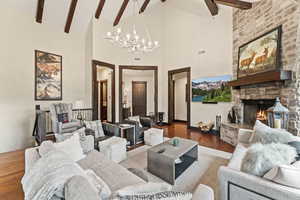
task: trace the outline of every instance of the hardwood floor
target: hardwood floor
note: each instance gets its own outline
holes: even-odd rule
[[[24,160],[25,162],[24,155],[24,150],[18,151],[0,154],[0,200],[24,200],[24,195],[22,189],[21,183],[21,179],[24,174],[25,167]],[[234,152],[234,147],[221,141],[219,137],[211,135],[199,133],[198,131],[187,130],[187,127],[185,123],[175,123],[168,126],[161,127],[165,130],[165,136],[170,138],[175,137],[179,137],[191,139],[199,142],[200,145],[228,152]]]
[[[198,142],[199,144],[200,145],[211,148],[231,153],[234,151],[235,147],[222,141],[219,137],[214,135],[208,134],[204,134],[194,130],[188,130],[187,127],[186,123],[176,122],[171,125],[160,127],[164,129],[165,136],[170,138],[175,137],[179,137],[184,138],[191,139]]]

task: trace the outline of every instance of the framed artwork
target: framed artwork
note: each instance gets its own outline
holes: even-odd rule
[[[37,50],[35,52],[35,100],[38,101],[53,101],[62,100],[62,56],[50,53]]]
[[[211,77],[206,78],[202,78],[196,79],[192,81],[192,101],[195,102],[211,103],[224,102],[231,102],[231,98],[232,96],[231,92],[231,88],[227,83],[232,80],[232,75],[225,75],[221,76]]]
[[[281,46],[282,26],[276,28],[253,40],[243,45],[239,48],[238,78],[246,77],[247,76],[265,72],[269,71],[273,71],[280,68],[280,56]]]

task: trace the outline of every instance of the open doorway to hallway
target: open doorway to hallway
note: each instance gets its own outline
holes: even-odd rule
[[[111,64],[98,61],[94,60],[92,64],[92,74],[93,72],[92,88],[93,92],[92,93],[93,115],[93,120],[102,120],[100,121],[115,123],[115,66]]]
[[[187,123],[187,126],[189,129],[190,125],[190,105],[191,107],[190,100],[191,78],[191,72],[190,68],[182,68],[180,69],[172,70],[168,72],[168,93],[169,91],[168,100],[168,123],[171,124],[176,121],[178,122],[178,121]]]

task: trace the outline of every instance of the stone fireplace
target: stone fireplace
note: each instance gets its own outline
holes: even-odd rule
[[[239,47],[246,43],[278,26],[282,25],[281,58],[281,65],[279,70],[288,71],[292,72],[292,76],[289,80],[281,81],[273,81],[262,83],[258,83],[240,86],[233,89],[233,103],[236,108],[237,117],[241,126],[246,125],[253,125],[254,118],[258,118],[257,114],[265,114],[263,113],[256,113],[275,103],[273,100],[279,97],[282,104],[288,108],[290,112],[289,114],[288,131],[296,135],[300,135],[300,20],[300,1],[289,1],[275,0],[264,0],[253,4],[253,8],[247,11],[234,9],[233,14],[233,77],[237,80],[237,71]],[[263,76],[268,78],[268,75]]]

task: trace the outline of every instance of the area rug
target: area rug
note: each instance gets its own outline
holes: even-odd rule
[[[198,146],[198,161],[192,164],[176,181],[175,185],[173,186],[173,190],[180,191],[192,192],[196,189],[199,184],[204,184],[209,186],[214,189],[216,200],[219,195],[217,174],[219,167],[227,165],[230,158],[232,154],[224,152],[201,146]],[[147,150],[152,147],[146,145],[136,149],[132,151],[128,152],[128,159],[120,163],[123,166],[127,168],[136,168],[144,171],[147,176],[149,181],[154,182],[165,182],[157,177],[147,172]]]

